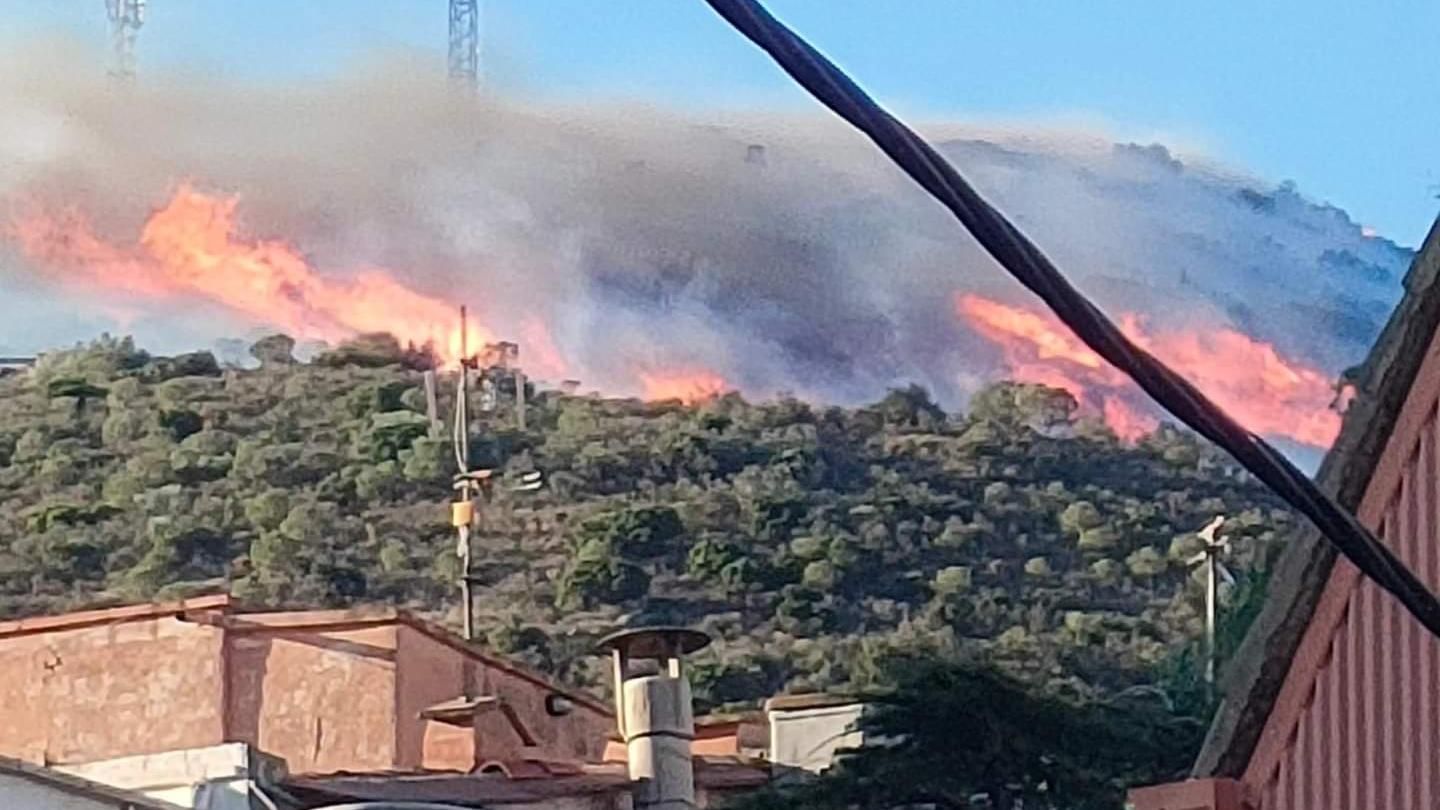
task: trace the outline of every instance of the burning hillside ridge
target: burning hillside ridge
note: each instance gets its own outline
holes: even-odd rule
[[[582,107],[508,99],[502,89],[460,106],[427,66],[390,65],[327,82],[232,85],[190,75],[153,74],[121,96],[56,47],[0,52],[0,230],[0,323],[0,352],[30,354],[106,331],[126,333],[160,352],[186,351],[225,338],[282,330],[301,338],[329,341],[381,329],[454,358],[457,304],[473,307],[472,338],[516,341],[530,376],[553,383],[573,378],[600,392],[705,397],[722,388],[764,398],[782,391],[840,406],[874,402],[889,388],[919,382],[949,409],[960,409],[978,386],[1008,375],[1017,362],[954,310],[957,291],[1000,303],[1013,300],[1014,284],[945,214],[868,146],[825,117],[715,117],[605,103]],[[1362,359],[1397,298],[1411,252],[1369,232],[1340,210],[1308,200],[1290,186],[1261,182],[1155,146],[1136,147],[1089,133],[932,127],[938,147],[1107,312],[1132,312],[1145,335],[1180,352],[1182,334],[1232,334],[1271,348],[1284,367],[1331,377]],[[1086,401],[1129,436],[1155,418],[1140,399],[1110,395],[1107,374],[1054,360],[1048,373],[1084,387]],[[1321,444],[1333,419],[1320,413],[1307,428],[1249,420],[1250,426]],[[175,192],[178,178],[195,178],[195,186]],[[1195,341],[1191,354],[1217,350]]]
[[[1141,316],[1127,312],[1119,318],[1122,331],[1132,341],[1183,375],[1246,428],[1267,437],[1283,437],[1315,448],[1329,448],[1340,428],[1340,414],[1331,407],[1337,396],[1336,382],[1328,375],[1281,356],[1274,347],[1230,328],[1148,331]],[[1120,437],[1134,440],[1158,427],[1155,410],[1142,391],[1079,340],[1053,316],[1008,305],[971,293],[956,296],[956,310],[967,324],[998,347],[1010,374],[1018,380],[1067,389],[1082,405],[1099,414]]]
[[[338,342],[364,333],[387,332],[403,342],[430,348],[444,365],[457,365],[464,353],[496,340],[476,319],[468,318],[463,331],[452,303],[410,289],[389,271],[373,267],[338,278],[327,277],[311,266],[296,248],[281,240],[242,237],[236,218],[238,198],[204,193],[185,183],[145,223],[135,245],[121,246],[97,236],[84,214],[73,207],[59,212],[32,204],[8,226],[8,234],[28,258],[64,288],[171,300],[200,299],[306,341]],[[646,398],[698,402],[724,394],[730,387],[721,376],[705,369],[637,371],[638,385]],[[531,315],[520,328],[532,350],[526,357],[531,369],[546,375],[564,375],[568,367],[543,321]]]
[[[287,241],[242,237],[236,220],[238,199],[205,193],[185,183],[147,219],[134,246],[120,246],[99,237],[79,210],[50,211],[33,205],[10,225],[9,234],[27,257],[62,286],[159,299],[199,298],[303,339],[333,342],[369,332],[388,332],[404,342],[431,347],[445,364],[458,363],[462,353],[461,329],[451,304],[411,289],[386,270],[370,268],[337,279],[322,275]],[[1330,407],[1336,390],[1328,375],[1281,356],[1274,347],[1225,326],[1202,331],[1146,330],[1142,315],[1126,312],[1120,319],[1126,336],[1188,377],[1251,430],[1318,448],[1328,447],[1339,429],[1339,415]],[[1124,439],[1135,440],[1159,426],[1155,410],[1138,389],[1051,316],[1004,304],[973,292],[956,296],[956,310],[966,324],[999,348],[1006,373],[1016,380],[1065,388]],[[678,399],[692,404],[719,396],[732,387],[721,375],[704,368],[636,369],[638,389],[647,400]],[[531,314],[520,330],[533,343],[540,371],[564,374],[571,366],[554,343],[544,322]],[[465,324],[474,347],[495,339],[477,320]]]
[[[449,303],[408,288],[387,270],[369,269],[336,279],[320,274],[286,241],[241,237],[236,220],[237,198],[211,195],[184,184],[145,222],[135,246],[119,246],[101,239],[77,210],[55,212],[33,207],[11,224],[10,233],[23,252],[62,285],[156,298],[201,298],[303,339],[337,341],[365,332],[388,332],[409,343],[432,346],[443,361],[453,365],[461,356],[460,326]],[[1328,375],[1281,356],[1272,346],[1225,326],[1203,331],[1146,330],[1141,315],[1125,313],[1120,320],[1128,337],[1191,379],[1252,431],[1326,448],[1339,430],[1339,415],[1329,407],[1336,391]],[[1083,406],[1101,415],[1119,437],[1133,440],[1154,430],[1159,420],[1141,392],[1053,318],[972,293],[960,293],[955,306],[966,325],[999,347],[1008,374],[1018,380],[1068,389]],[[710,369],[637,370],[638,387],[646,398],[698,402],[724,394],[731,385]],[[530,317],[522,331],[534,342],[540,368],[562,372],[569,367],[542,320]],[[495,337],[474,320],[466,325],[477,346]]]
[[[338,280],[319,274],[290,244],[275,240],[248,240],[238,235],[235,216],[238,199],[209,195],[182,184],[168,202],[148,218],[135,246],[117,246],[97,236],[82,213],[74,209],[57,212],[34,207],[11,223],[10,233],[25,254],[63,286],[180,301],[190,297],[214,302],[247,317],[306,340],[335,341],[365,332],[388,332],[417,345],[431,345],[444,362],[458,362],[461,349],[461,331],[454,308],[439,299],[412,291],[384,270],[368,269]],[[482,342],[494,339],[476,322],[467,325],[472,336]]]
[[[662,400],[676,399],[692,404],[719,397],[729,391],[729,384],[721,377],[715,373],[703,370],[680,371],[671,372],[639,373],[645,399]]]

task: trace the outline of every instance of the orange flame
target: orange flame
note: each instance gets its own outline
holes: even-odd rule
[[[417,293],[380,270],[367,270],[347,279],[329,278],[319,273],[286,242],[240,238],[234,221],[238,199],[204,194],[185,185],[145,223],[136,247],[122,248],[97,238],[86,219],[73,210],[57,213],[36,211],[15,221],[10,231],[24,252],[70,286],[104,289],[152,297],[191,295],[213,301],[254,320],[280,328],[298,338],[334,341],[367,332],[389,332],[403,341],[432,345],[443,361],[454,363],[460,358],[460,329],[454,308],[442,300]],[[468,325],[472,346],[481,346],[493,337],[474,321]]]
[[[1121,318],[1121,329],[1131,340],[1185,376],[1248,429],[1264,435],[1278,436],[1316,447],[1329,447],[1338,432],[1341,418],[1330,406],[1336,392],[1328,375],[1282,357],[1273,346],[1226,327],[1199,332],[1172,331],[1148,334],[1139,315],[1128,313]],[[1041,383],[1066,388],[1087,407],[1099,410],[1113,430],[1123,438],[1133,439],[1152,431],[1159,421],[1136,387],[1071,334],[1058,320],[972,294],[961,294],[956,301],[957,312],[977,332],[998,345],[1013,376],[1019,381]]]
[[[1159,421],[1153,414],[1140,411],[1124,400],[1118,397],[1104,397],[1101,408],[1104,421],[1121,439],[1128,441],[1135,441],[1155,431],[1159,425]]]
[[[640,372],[639,376],[643,389],[643,398],[650,401],[673,400],[677,399],[689,404],[695,404],[717,398],[730,390],[729,384],[721,376],[706,370],[657,372]]]
[[[533,315],[525,318],[520,324],[520,338],[526,354],[525,365],[535,374],[556,379],[564,377],[570,373],[569,366],[554,341],[549,329],[543,320]]]

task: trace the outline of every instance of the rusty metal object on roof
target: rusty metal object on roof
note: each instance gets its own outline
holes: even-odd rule
[[[538,743],[535,736],[524,723],[512,705],[497,696],[484,696],[474,698],[460,697],[427,707],[418,714],[421,718],[457,726],[471,728],[476,725],[478,715],[485,712],[499,712],[525,746],[534,746]]]
[[[466,806],[536,802],[560,798],[629,793],[631,784],[623,764],[586,764],[537,760],[491,762],[489,771],[471,775],[449,772],[381,772],[291,776],[283,785],[286,791],[307,800],[340,802],[402,800],[437,802]],[[722,757],[696,757],[694,765],[695,786],[708,791],[753,790],[770,782],[770,764],[758,759],[726,756]]]
[[[656,626],[625,629],[609,634],[597,643],[597,649],[604,651],[619,650],[626,658],[668,658],[680,655],[687,655],[702,649],[710,643],[710,637],[703,632],[685,627]]]

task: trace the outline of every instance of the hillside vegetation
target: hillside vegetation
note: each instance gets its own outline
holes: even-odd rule
[[[703,627],[719,640],[696,664],[697,696],[708,705],[752,701],[783,689],[863,687],[878,677],[878,662],[897,653],[984,659],[1023,677],[1079,693],[1107,693],[1157,681],[1185,686],[1187,654],[1200,632],[1201,589],[1183,561],[1197,550],[1192,533],[1217,514],[1228,514],[1239,584],[1230,595],[1230,628],[1243,624],[1263,583],[1263,567],[1292,518],[1268,492],[1190,434],[1166,428],[1135,446],[1122,445],[1104,426],[1076,417],[1073,398],[1055,388],[999,383],[976,395],[967,414],[945,414],[918,387],[894,391],[872,406],[848,410],[790,400],[752,404],[733,394],[695,407],[531,391],[526,430],[516,428],[513,385],[501,380],[498,405],[472,421],[471,462],[500,472],[476,542],[479,625],[490,645],[581,684],[603,687],[590,642],[622,621],[659,620]],[[276,336],[254,346],[259,369],[222,368],[209,353],[157,358],[115,338],[45,356],[35,369],[0,379],[0,614],[12,616],[225,587],[256,603],[326,605],[378,602],[408,606],[458,626],[455,541],[447,507],[455,465],[448,430],[427,419],[421,370],[428,358],[373,335],[301,364],[291,359],[292,341]],[[518,494],[509,483],[531,469],[545,474],[544,489]],[[453,377],[441,374],[440,413],[449,414]]]

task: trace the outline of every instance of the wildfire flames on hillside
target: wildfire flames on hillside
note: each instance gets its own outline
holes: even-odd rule
[[[1330,407],[1336,393],[1332,381],[1323,373],[1282,357],[1273,346],[1222,326],[1204,331],[1150,331],[1140,316],[1128,312],[1120,318],[1121,328],[1128,338],[1185,376],[1249,430],[1263,435],[1284,437],[1312,447],[1329,447],[1339,430],[1340,415]],[[1087,409],[1100,415],[1119,436],[1132,440],[1153,430],[1159,424],[1154,410],[1137,387],[1086,346],[1054,318],[969,293],[956,296],[956,311],[971,328],[998,347],[1012,376],[1018,380],[1065,388]]]
[[[1034,306],[1007,322],[956,310],[955,293],[1012,306],[1013,282],[918,189],[898,180],[890,163],[822,116],[712,115],[602,99],[570,105],[495,92],[461,106],[427,66],[394,64],[319,81],[234,83],[180,69],[118,92],[66,49],[38,42],[0,54],[0,319],[0,354],[29,355],[105,332],[124,333],[161,355],[212,345],[224,360],[244,361],[238,339],[286,331],[308,352],[364,332],[384,331],[457,360],[458,306],[469,305],[471,349],[496,340],[514,342],[527,377],[571,390],[701,400],[732,389],[758,399],[786,392],[814,401],[855,408],[914,382],[955,412],[985,383],[1016,376],[1064,385],[1126,437],[1139,435],[1160,417],[1147,400]],[[1362,360],[1392,310],[1414,252],[1367,230],[1343,211],[1206,158],[1066,128],[934,122],[936,146],[1106,311],[1134,313],[1127,328],[1257,431],[1302,454],[1335,435],[1329,378]]]
[[[97,236],[82,213],[73,209],[62,212],[34,209],[14,221],[11,232],[23,251],[64,284],[152,297],[198,296],[303,339],[334,341],[367,332],[389,332],[416,345],[431,345],[445,362],[457,362],[460,354],[460,326],[454,309],[443,301],[411,290],[380,269],[364,270],[344,279],[329,279],[312,268],[298,251],[283,241],[243,239],[237,232],[235,217],[238,198],[210,195],[182,185],[165,205],[148,218],[134,247],[120,247]],[[483,342],[492,338],[480,324],[469,323],[470,338]]]
[[[444,364],[455,365],[461,357],[461,331],[455,309],[446,301],[411,290],[386,270],[371,267],[340,279],[326,277],[309,264],[299,251],[285,241],[244,238],[235,221],[239,198],[213,195],[182,184],[167,203],[148,218],[135,246],[119,246],[99,237],[79,210],[51,211],[36,206],[10,224],[9,233],[24,253],[64,285],[156,298],[196,296],[301,339],[333,342],[370,332],[389,332],[405,343],[431,346]],[[714,398],[731,388],[722,377],[706,369],[637,372],[639,386],[648,400],[677,399],[692,403]],[[531,316],[521,325],[530,369],[541,374],[564,375],[569,367],[542,320]],[[494,340],[493,333],[471,317],[467,326],[472,349]]]
[[[691,404],[715,398],[727,392],[730,387],[723,378],[709,371],[700,370],[696,371],[660,372],[651,373],[641,372],[639,376],[642,384],[645,398],[651,400],[663,400],[676,399]]]
[[[283,240],[245,238],[236,224],[238,198],[212,195],[183,184],[145,223],[135,246],[120,246],[98,236],[80,211],[34,208],[11,223],[11,235],[24,253],[61,283],[146,297],[198,297],[300,338],[333,342],[367,332],[388,332],[409,343],[432,346],[443,361],[452,364],[460,358],[460,330],[454,309],[445,301],[410,289],[387,270],[372,268],[334,279],[314,269],[297,249]],[[1318,447],[1328,447],[1339,429],[1339,415],[1329,407],[1335,391],[1326,374],[1282,357],[1273,346],[1226,327],[1204,331],[1150,331],[1138,314],[1126,313],[1120,320],[1128,337],[1185,375],[1253,431]],[[1117,435],[1132,441],[1158,426],[1156,411],[1133,384],[1077,339],[1054,318],[966,292],[956,297],[956,311],[970,328],[999,347],[1007,372],[1016,379],[1070,390],[1085,410],[1101,415]],[[633,373],[641,395],[650,400],[678,399],[692,404],[714,398],[733,388],[722,376],[705,368],[638,369]],[[521,330],[537,371],[561,375],[570,367],[541,319],[530,317]],[[467,329],[476,346],[494,337],[481,323],[471,320]]]

